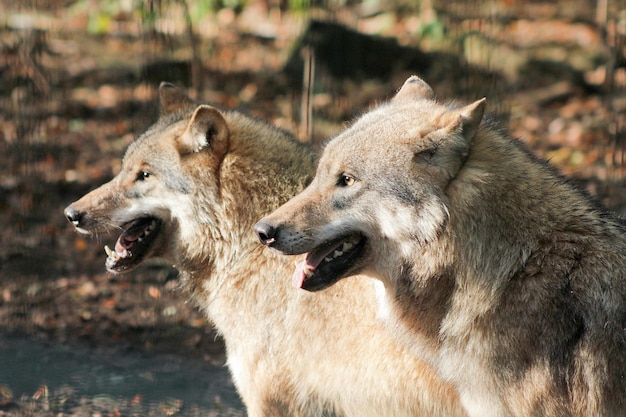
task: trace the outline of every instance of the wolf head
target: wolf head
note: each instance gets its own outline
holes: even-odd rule
[[[230,270],[237,258],[260,250],[250,229],[256,221],[304,188],[314,167],[314,157],[310,148],[287,132],[233,110],[222,111],[208,105],[195,103],[182,91],[167,82],[159,87],[160,115],[159,120],[130,144],[123,159],[121,170],[114,179],[89,193],[65,209],[65,215],[80,233],[97,234],[118,230],[120,234],[113,248],[104,247],[108,255],[105,266],[113,273],[129,271],[149,257],[163,257],[174,263],[182,271]]]
[[[225,119],[217,109],[207,105],[195,105],[184,93],[168,83],[161,83],[159,90],[161,112],[159,120],[130,145],[123,159],[121,171],[114,179],[86,195],[66,208],[64,214],[80,233],[94,234],[116,230],[122,231],[113,248],[105,247],[108,257],[105,264],[109,271],[115,273],[131,270],[148,257],[166,255],[171,249],[170,241],[166,236],[186,233],[192,235],[194,226],[187,220],[194,215],[195,205],[191,203],[197,186],[189,177],[199,174],[209,176],[216,171],[228,147],[229,130]]]
[[[415,245],[424,245],[438,238],[449,220],[445,190],[454,179],[468,157],[472,141],[478,130],[484,113],[485,99],[461,108],[450,108],[437,102],[430,87],[417,76],[408,79],[393,99],[361,117],[348,129],[330,141],[323,151],[314,180],[303,192],[256,224],[255,229],[262,243],[284,254],[307,253],[306,259],[297,266],[291,283],[296,287],[314,291],[324,289],[344,277],[361,272],[376,272],[376,265],[391,268],[402,260],[393,254],[409,256],[415,253]]]

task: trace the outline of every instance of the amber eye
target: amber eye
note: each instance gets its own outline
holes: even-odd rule
[[[355,184],[355,180],[356,182],[355,178],[347,174],[342,174],[339,179],[338,184],[339,185],[349,187]]]

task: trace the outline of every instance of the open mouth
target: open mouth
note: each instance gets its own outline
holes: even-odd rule
[[[301,288],[310,291],[318,291],[327,288],[354,271],[359,264],[365,253],[365,248],[366,238],[359,234],[346,236],[317,248],[307,254],[305,260],[298,264],[292,278],[292,285],[296,288]]]
[[[124,272],[134,268],[142,262],[148,254],[161,228],[161,221],[153,217],[138,218],[124,226],[124,232],[120,235],[112,250],[107,246],[104,247],[107,257],[105,264],[106,268],[111,272],[116,273]]]

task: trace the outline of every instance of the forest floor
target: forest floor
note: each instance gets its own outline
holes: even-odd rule
[[[416,73],[429,82],[440,98],[466,101],[488,96],[489,110],[512,135],[523,140],[610,208],[626,214],[625,152],[626,142],[626,73],[624,57],[626,21],[611,20],[603,26],[580,18],[595,13],[580,6],[588,2],[572,0],[563,10],[558,2],[508,2],[497,15],[454,10],[428,18],[385,12],[367,13],[354,9],[334,12],[331,20],[347,22],[360,31],[343,37],[347,48],[391,53],[374,64],[360,56],[326,60],[324,51],[342,46],[338,38],[323,39],[335,27],[309,25],[319,43],[314,45],[316,72],[311,103],[313,122],[310,135],[300,121],[302,65],[296,39],[307,29],[306,17],[246,11],[240,15],[222,10],[206,24],[195,26],[201,40],[195,53],[181,23],[171,22],[175,34],[137,32],[133,16],[116,16],[115,25],[106,35],[87,32],[84,13],[70,14],[56,9],[9,11],[7,4],[0,7],[5,19],[0,35],[0,416],[243,415],[243,409],[225,367],[224,344],[204,317],[177,288],[176,272],[158,259],[125,276],[113,276],[104,272],[104,246],[111,237],[86,238],[77,234],[63,216],[64,207],[117,173],[124,148],[156,118],[156,85],[165,80],[188,86],[190,94],[219,106],[238,109],[277,124],[317,143],[339,131],[345,123],[377,102],[390,97],[408,75]],[[371,32],[393,38],[393,44],[371,44]],[[620,16],[615,9],[608,16]]]

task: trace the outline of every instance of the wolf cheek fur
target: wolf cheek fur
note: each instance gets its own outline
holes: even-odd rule
[[[80,232],[101,234],[109,229],[122,232],[115,245],[108,249],[107,268],[114,273],[131,270],[151,256],[164,256],[179,268],[182,288],[206,314],[224,338],[227,350],[227,362],[250,417],[316,417],[329,412],[353,417],[464,416],[455,391],[436,376],[431,368],[402,347],[377,321],[374,288],[367,279],[348,280],[320,296],[292,291],[287,282],[294,260],[263,250],[250,229],[256,221],[302,189],[314,171],[314,153],[289,134],[233,111],[221,111],[206,105],[197,105],[169,83],[160,86],[161,114],[159,120],[131,144],[124,157],[120,173],[110,182],[93,191],[68,207],[64,213]]]
[[[393,99],[361,117],[353,125],[328,143],[320,160],[316,177],[307,189],[257,224],[257,231],[270,230],[272,235],[258,233],[262,242],[286,254],[308,253],[291,281],[304,289],[321,290],[356,272],[379,278],[379,300],[391,331],[419,357],[427,359],[459,392],[465,409],[472,416],[625,416],[626,412],[626,234],[624,222],[595,203],[545,163],[532,156],[523,145],[483,122],[484,99],[460,108],[439,104],[427,84],[412,76]],[[332,202],[342,198],[341,208]],[[349,241],[348,250],[342,250],[345,241]]]

